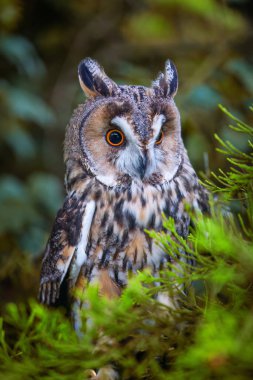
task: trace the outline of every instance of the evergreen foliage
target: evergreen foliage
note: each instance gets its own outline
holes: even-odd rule
[[[252,238],[253,232],[252,169],[252,128],[241,121],[242,114],[251,122],[252,112],[245,109],[252,101],[253,80],[252,69],[252,0],[207,1],[181,0],[122,0],[82,2],[74,0],[70,2],[48,1],[2,0],[0,4],[0,54],[1,58],[0,99],[1,117],[0,140],[0,312],[3,316],[0,332],[0,378],[11,380],[84,378],[84,369],[100,367],[109,362],[117,363],[122,379],[249,379],[253,378],[252,317]],[[157,303],[152,297],[157,290],[153,285],[154,279],[146,272],[133,279],[122,298],[116,301],[100,300],[95,289],[89,289],[87,296],[91,308],[87,309],[83,318],[92,322],[79,340],[62,311],[45,309],[34,301],[24,304],[31,297],[36,297],[42,249],[45,245],[52,222],[63,199],[63,179],[62,144],[65,126],[74,107],[84,100],[78,84],[76,69],[78,62],[86,56],[91,56],[103,64],[107,72],[119,83],[147,84],[168,57],[176,63],[180,77],[180,86],[176,101],[181,111],[184,140],[194,167],[198,170],[203,168],[203,151],[208,152],[211,170],[217,172],[204,182],[214,196],[211,218],[193,216],[195,225],[187,244],[177,236],[171,220],[165,222],[174,239],[166,234],[151,234],[170,251],[172,245],[178,265],[170,266],[161,279],[161,290],[176,293],[180,307],[172,311]],[[227,111],[221,114],[217,109],[217,103],[228,105],[235,117],[230,115],[234,123],[229,129],[223,126]],[[211,136],[218,131],[221,137],[218,141],[224,154],[216,154]],[[181,261],[183,249],[196,263],[195,267]],[[186,284],[186,295],[175,288],[171,289],[171,283]],[[226,168],[218,172],[217,167]]]
[[[253,378],[253,322],[252,313],[253,241],[252,196],[253,182],[252,169],[253,153],[252,128],[224,110],[233,121],[231,127],[238,135],[245,134],[249,140],[248,151],[243,152],[228,141],[216,137],[221,145],[220,152],[226,155],[231,168],[213,175],[205,182],[213,194],[218,193],[218,198],[211,202],[211,216],[192,215],[194,226],[187,242],[178,236],[172,220],[164,220],[164,226],[167,232],[156,233],[151,231],[150,235],[173,256],[174,260],[159,278],[153,278],[147,271],[132,278],[122,297],[116,300],[108,300],[98,296],[98,290],[94,287],[90,287],[83,297],[87,307],[82,311],[83,329],[81,337],[77,337],[68,321],[61,310],[49,310],[33,301],[26,305],[9,304],[2,319],[0,337],[0,373],[3,378],[9,380],[36,379],[85,379],[85,369],[98,368],[112,362],[118,367],[121,379],[181,380],[185,379],[204,380],[211,379],[240,380]],[[174,309],[158,303],[153,296],[158,290],[153,284],[159,281],[161,285],[158,289],[169,293],[177,302]]]

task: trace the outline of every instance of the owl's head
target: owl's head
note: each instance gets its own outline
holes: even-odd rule
[[[176,69],[173,63],[168,60],[165,64],[164,72],[159,74],[157,78],[150,87],[123,85],[118,85],[108,77],[96,61],[86,57],[79,65],[78,70],[80,84],[88,100],[76,110],[67,129],[65,144],[65,159],[66,163],[79,160],[82,164],[84,170],[95,176],[97,180],[108,186],[113,186],[134,181],[152,184],[162,183],[171,180],[176,173],[180,165],[183,152],[183,145],[181,137],[180,116],[173,99],[176,93],[178,85],[178,78]]]

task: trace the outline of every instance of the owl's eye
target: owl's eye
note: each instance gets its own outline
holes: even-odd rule
[[[116,129],[110,129],[106,134],[106,140],[109,145],[116,147],[120,146],[124,143],[125,139],[125,137],[123,133],[120,130]]]
[[[164,136],[164,132],[161,130],[156,140],[155,144],[158,145],[162,142]]]

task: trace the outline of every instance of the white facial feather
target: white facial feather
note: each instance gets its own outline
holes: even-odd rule
[[[132,127],[124,117],[116,116],[111,121],[112,124],[119,127],[121,129],[125,136],[128,142],[132,142],[136,144],[137,144],[137,140],[136,137],[132,131]]]
[[[107,174],[109,175],[97,175],[96,177],[98,181],[105,185],[109,187],[115,186],[115,177],[113,175]]]
[[[139,162],[142,157],[142,153],[140,148],[138,144],[138,141],[132,130],[132,128],[124,117],[117,116],[111,120],[112,123],[120,128],[126,137],[127,143],[126,147],[123,150],[119,151],[119,156],[116,162],[116,165],[119,170],[128,174],[134,177],[139,174],[138,169]]]
[[[133,177],[139,176],[138,175],[138,163],[141,157],[141,154],[138,148],[132,143],[127,146],[120,154],[116,164],[117,168],[122,172],[124,172],[128,174]]]
[[[155,172],[156,172],[157,168],[157,167],[162,160],[164,155],[162,151],[155,148],[155,143],[160,133],[162,126],[165,121],[165,116],[161,114],[155,116],[151,127],[153,131],[153,136],[148,145],[148,163],[146,171],[145,178],[147,178]]]
[[[163,114],[159,114],[154,116],[153,121],[151,128],[153,131],[153,137],[150,142],[148,146],[148,148],[150,148],[154,145],[161,130],[161,128],[166,119],[165,120],[165,116]]]

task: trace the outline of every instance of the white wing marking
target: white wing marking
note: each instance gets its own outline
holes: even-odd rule
[[[95,201],[91,201],[87,203],[85,211],[83,217],[82,222],[81,237],[79,242],[76,248],[76,258],[72,268],[71,269],[71,279],[75,281],[76,281],[77,278],[79,273],[82,266],[86,261],[87,258],[86,249],[89,237],[90,230],[95,211],[96,205]]]

